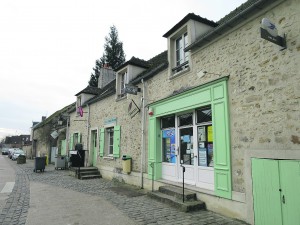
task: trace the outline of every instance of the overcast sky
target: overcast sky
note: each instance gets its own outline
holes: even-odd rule
[[[74,95],[87,86],[96,59],[102,56],[104,41],[110,30],[111,25],[115,25],[119,33],[119,38],[123,45],[127,61],[133,56],[147,60],[167,49],[167,40],[161,36],[189,13],[194,13],[210,20],[217,21],[247,0],[153,0],[149,1],[141,0],[113,0],[109,1],[91,0],[0,0],[0,7],[0,138],[8,135],[29,134],[32,121],[41,121],[41,116],[49,116],[53,113],[76,100]]]

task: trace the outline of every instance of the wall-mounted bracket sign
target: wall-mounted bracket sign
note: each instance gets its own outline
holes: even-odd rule
[[[261,38],[262,38],[278,45],[284,48],[282,49],[286,49],[286,34],[284,34],[284,37],[282,37],[278,35],[278,31],[274,23],[272,23],[269,19],[265,18],[263,18],[261,22],[261,29],[260,27],[261,33]]]
[[[137,92],[141,92],[141,88],[139,88],[136,86],[131,85],[129,84],[125,84],[125,90],[124,88],[125,92],[126,93],[136,95],[137,95]]]
[[[135,100],[131,100],[131,102],[129,104],[128,109],[128,113],[132,119],[138,112],[139,114],[140,110],[139,108],[134,101]]]

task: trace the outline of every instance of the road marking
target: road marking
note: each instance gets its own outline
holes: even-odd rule
[[[13,188],[15,184],[15,182],[6,182],[5,186],[3,188],[0,193],[8,193],[12,192]]]

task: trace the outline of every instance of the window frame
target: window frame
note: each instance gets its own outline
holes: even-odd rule
[[[185,31],[178,36],[174,39],[174,63],[175,67],[173,68],[172,69],[172,74],[175,75],[180,72],[185,70],[189,68],[189,52],[185,52],[184,49],[188,46],[189,38],[188,33],[189,32]],[[179,42],[179,46],[178,44]]]
[[[127,81],[128,74],[127,70],[125,70],[118,74],[117,89],[118,87],[117,94],[117,99],[121,99],[127,97],[127,93],[125,93],[125,86],[128,82]]]
[[[100,127],[99,144],[99,155],[105,159],[109,159],[118,158],[120,157],[120,147],[121,131],[121,127],[117,125],[113,126],[112,126],[101,128]],[[110,139],[110,137],[108,134],[108,129],[113,130],[113,134],[112,139]],[[111,146],[113,146],[112,151],[112,153],[110,152]],[[111,140],[113,140],[112,145],[110,144],[110,140]]]
[[[109,127],[105,129],[106,139],[107,140],[106,143],[107,145],[106,146],[107,156],[113,156],[113,152],[114,138],[114,127]]]

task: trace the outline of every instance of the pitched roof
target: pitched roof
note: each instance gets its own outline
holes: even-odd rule
[[[134,57],[132,57],[132,58],[124,63],[114,70],[115,71],[117,71],[127,66],[128,65],[132,65],[144,68],[148,68],[149,67],[148,63],[144,60]]]
[[[75,102],[55,112],[43,121],[37,124],[37,125],[32,128],[34,130],[36,129],[44,126],[51,123],[54,118],[65,112],[67,112],[72,108],[76,109],[75,108],[76,103]]]
[[[218,21],[218,26],[197,38],[197,40],[193,43],[192,43],[183,50],[188,51],[195,48],[200,47],[210,42],[219,37],[226,32],[231,29],[238,25],[242,22],[246,20],[254,14],[260,11],[264,8],[273,3],[280,0],[249,0],[243,4]]]
[[[112,80],[111,82],[101,89],[101,93],[98,95],[87,101],[84,105],[91,104],[98,101],[115,94],[116,92],[116,79]]]
[[[168,54],[167,50],[159,54],[147,61],[149,68],[141,73],[134,79],[129,83],[135,84],[138,84],[142,79],[146,80],[152,77],[168,67]]]
[[[194,20],[210,26],[215,27],[219,24],[207,19],[194,14],[195,13],[189,13],[180,21],[174,26],[166,33],[162,36],[166,38],[168,37],[177,30],[188,21],[190,20]]]
[[[82,93],[88,94],[97,95],[101,92],[101,89],[96,87],[88,86],[75,95],[76,96],[80,95]]]
[[[141,78],[146,80],[152,77],[161,71],[167,68],[168,64],[167,55],[167,51],[165,51],[147,61],[143,60],[133,57],[131,61],[130,60],[131,64],[133,61],[137,62],[141,62],[145,65],[147,65],[147,69],[141,73],[134,79],[130,82],[133,84],[137,84],[141,82]],[[116,92],[116,81],[115,79],[101,89],[97,95],[89,100],[82,105],[84,106],[88,106],[86,105],[92,104],[108,97],[115,94]],[[72,112],[76,110],[75,108],[70,111],[71,112]],[[119,67],[121,68],[125,65],[124,64]]]

